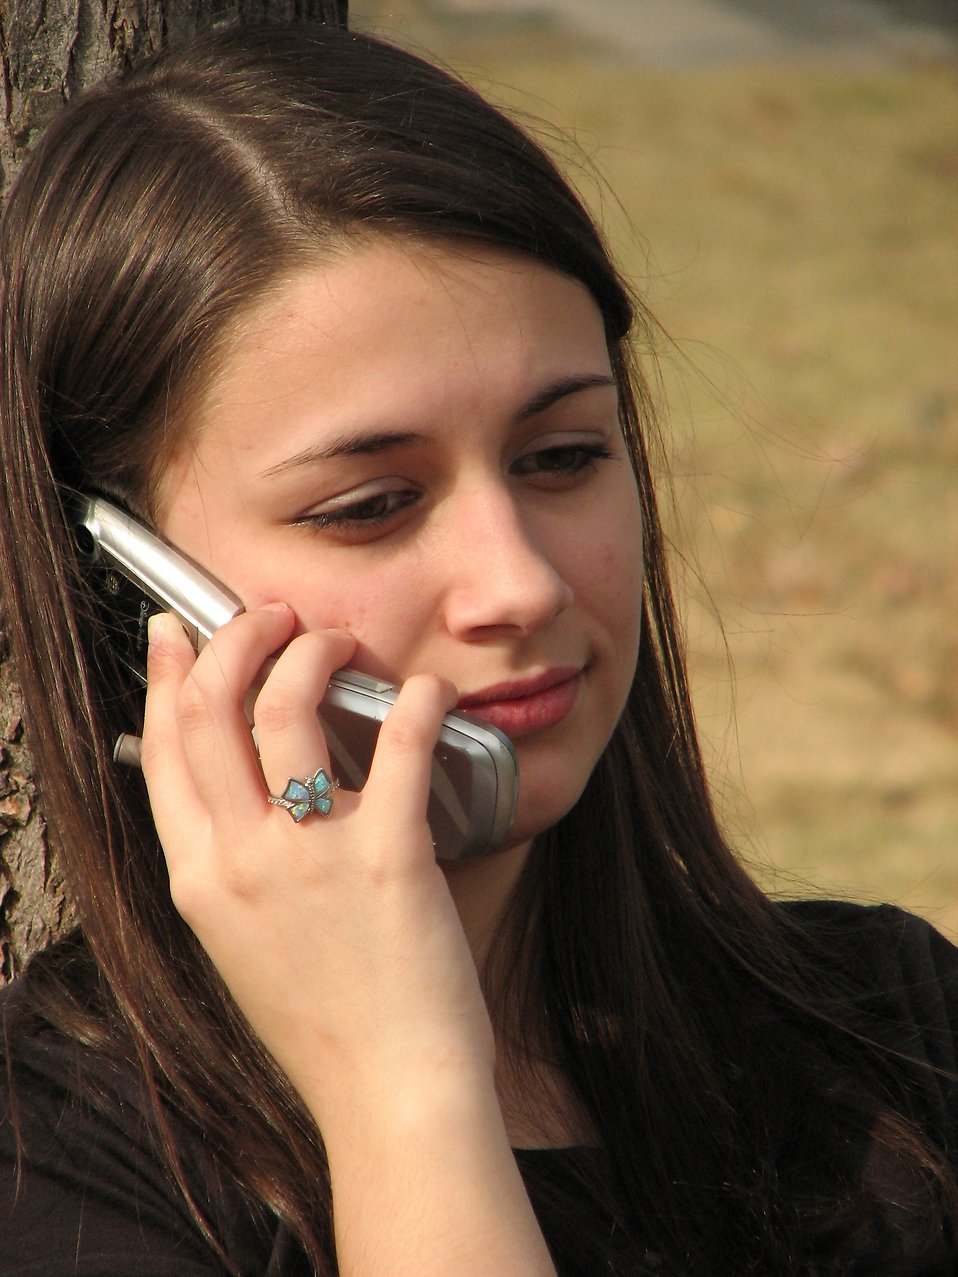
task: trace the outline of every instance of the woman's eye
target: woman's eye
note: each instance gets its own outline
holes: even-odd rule
[[[610,459],[612,454],[605,445],[596,443],[574,444],[569,443],[539,450],[525,455],[512,464],[513,473],[524,475],[563,478],[571,478],[595,466],[598,461]]]
[[[419,500],[419,493],[408,489],[379,491],[353,499],[348,496],[335,499],[322,508],[301,516],[296,522],[314,528],[355,533],[373,531]]]

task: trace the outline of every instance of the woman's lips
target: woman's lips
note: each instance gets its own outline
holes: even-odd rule
[[[500,684],[462,699],[457,708],[497,728],[510,737],[524,736],[556,725],[566,717],[573,707],[578,696],[582,671],[578,669],[552,670],[541,677],[523,682]]]

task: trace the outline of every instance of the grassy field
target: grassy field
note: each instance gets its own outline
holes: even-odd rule
[[[634,67],[535,30],[454,27],[429,18],[430,6],[360,0],[351,6],[357,26],[380,21],[400,39],[431,50],[503,103],[543,122],[579,187],[599,211],[618,258],[664,327],[659,354],[668,406],[667,452],[675,483],[671,526],[684,595],[696,704],[720,803],[732,840],[770,886],[786,895],[825,892],[899,902],[958,935],[958,86],[952,72],[937,64],[728,66],[666,70]]]

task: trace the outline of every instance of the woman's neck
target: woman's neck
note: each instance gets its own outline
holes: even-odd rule
[[[490,945],[507,907],[513,891],[527,859],[531,843],[528,842],[487,855],[440,863],[448,884],[479,972],[484,969]]]
[[[595,1143],[595,1135],[588,1117],[584,1114],[561,1070],[548,1060],[544,1041],[539,1051],[531,1043],[543,1036],[527,1023],[517,1037],[526,1044],[517,1048],[512,1033],[508,1044],[497,1030],[496,1085],[511,1144],[518,1148],[554,1148]],[[527,859],[531,843],[527,843],[486,856],[441,864],[479,971],[484,971],[493,939]]]

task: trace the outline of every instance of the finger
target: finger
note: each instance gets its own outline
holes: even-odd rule
[[[446,713],[457,701],[457,691],[451,683],[431,675],[416,675],[406,681],[382,726],[364,794],[364,805],[388,819],[386,827],[391,829],[401,822],[424,822],[429,794],[433,751]]]
[[[177,841],[173,835],[185,823],[195,828],[207,815],[197,792],[182,748],[176,716],[177,696],[197,657],[180,623],[170,614],[159,614],[150,619],[146,696],[141,761],[159,838],[165,847],[175,848]]]
[[[255,700],[254,718],[261,765],[269,791],[279,794],[290,776],[301,779],[323,767],[329,775],[329,754],[317,712],[332,673],[347,662],[355,647],[355,640],[344,631],[314,631],[299,636],[292,641],[278,658]]]
[[[245,698],[268,657],[288,639],[296,618],[286,605],[270,605],[238,616],[215,633],[193,665],[177,695],[176,716],[182,747],[197,793],[210,812],[232,817],[240,823],[254,819],[263,812],[264,784],[244,707]]]

